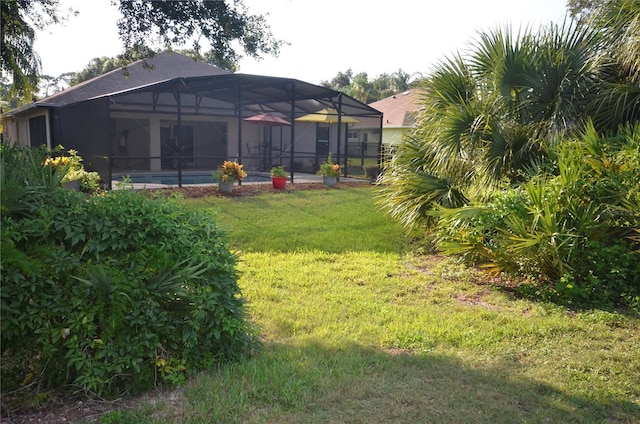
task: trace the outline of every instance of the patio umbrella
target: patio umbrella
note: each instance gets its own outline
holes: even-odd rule
[[[308,122],[329,123],[338,123],[338,113],[336,109],[330,108],[326,108],[314,113],[308,114],[298,118],[296,118],[296,121]],[[343,114],[340,120],[341,123],[358,123],[359,121],[353,117],[347,116]]]
[[[253,116],[243,119],[247,122],[252,122],[258,124],[273,126],[291,126],[291,123],[277,116],[266,113],[261,114]]]
[[[258,162],[263,161],[262,168],[267,168],[271,165],[272,141],[273,137],[272,132],[272,127],[277,126],[281,127],[286,126],[291,126],[291,123],[277,116],[265,113],[253,116],[244,119],[245,122],[249,122],[265,126],[264,133],[263,149],[258,148],[258,155],[257,160]],[[280,141],[280,147],[279,151],[281,156],[283,152],[282,139],[282,130],[281,128]],[[259,154],[261,150],[263,154]],[[268,156],[266,153],[268,149]],[[257,152],[253,152],[254,155]]]
[[[358,123],[359,121],[352,117],[342,114],[339,120],[339,115],[336,109],[330,108],[326,108],[314,113],[308,114],[298,118],[295,121],[334,124],[340,122],[345,125],[345,137],[346,133],[347,124]],[[338,128],[337,153],[337,163],[340,163],[341,159],[340,154],[340,128]],[[346,139],[345,141],[345,156],[346,154]],[[326,147],[330,152],[330,145]],[[318,154],[317,150],[315,154]]]

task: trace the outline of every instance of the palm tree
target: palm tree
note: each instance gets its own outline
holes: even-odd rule
[[[598,125],[614,131],[620,123],[632,123],[640,121],[640,0],[610,0],[599,5],[591,15],[590,25],[600,30],[605,41],[605,49],[601,52],[600,59],[605,83],[591,108],[591,112]]]
[[[31,96],[37,91],[38,75],[40,68],[40,60],[33,50],[33,45],[35,38],[35,32],[29,19],[38,21],[44,19],[35,6],[41,2],[46,13],[52,13],[43,0],[21,2],[11,1],[0,1],[0,13],[1,17],[0,28],[0,72],[11,76],[12,82],[10,97],[25,102],[31,101]]]
[[[383,205],[397,216],[405,215],[401,221],[410,226],[430,221],[429,212],[434,202],[444,206],[455,206],[469,199],[480,199],[487,190],[504,183],[512,184],[521,180],[529,167],[544,160],[547,147],[562,137],[580,130],[586,117],[585,111],[593,101],[600,83],[598,55],[600,33],[589,26],[566,20],[560,25],[550,25],[534,35],[528,30],[515,36],[509,27],[481,34],[468,56],[457,55],[440,63],[425,81],[422,113],[417,124],[398,151],[390,169],[383,177],[388,195]],[[438,190],[448,187],[448,196],[434,196],[434,184],[407,183],[426,179],[439,182]]]

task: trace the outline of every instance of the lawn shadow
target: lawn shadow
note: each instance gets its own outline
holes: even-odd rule
[[[217,375],[203,377],[186,395],[200,410],[207,404],[214,406],[209,395],[214,387],[225,387],[230,397],[248,400],[243,404],[233,403],[243,411],[232,411],[236,418],[227,422],[298,423],[467,423],[561,422],[565,423],[616,422],[632,422],[640,416],[640,406],[624,399],[610,399],[600,401],[562,391],[548,383],[532,380],[524,376],[516,363],[501,363],[483,367],[472,366],[455,357],[424,353],[419,354],[398,350],[386,350],[364,347],[354,343],[328,346],[318,341],[301,341],[292,345],[270,344],[254,358],[237,366],[225,382],[216,381]]]
[[[515,278],[512,280],[506,280],[494,279],[492,286],[497,290],[513,299],[522,299],[537,303],[550,303],[567,309],[574,312],[588,312],[596,310],[616,315],[624,316],[630,319],[638,320],[640,317],[640,310],[636,307],[634,308],[628,304],[608,302],[598,302],[588,298],[578,297],[564,296],[556,290],[555,285],[549,285],[539,284],[534,281],[519,280]]]

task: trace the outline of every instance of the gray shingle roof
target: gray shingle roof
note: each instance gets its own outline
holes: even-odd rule
[[[229,74],[230,72],[203,62],[198,62],[186,56],[173,52],[165,51],[146,61],[152,68],[145,67],[142,59],[127,66],[127,73],[122,69],[114,70],[74,86],[41,100],[37,101],[35,105],[60,106],[67,105],[110,93],[118,92],[180,77],[196,77]]]

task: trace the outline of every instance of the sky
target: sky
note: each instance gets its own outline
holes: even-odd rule
[[[393,0],[389,1],[363,0],[242,0],[252,14],[269,14],[266,18],[275,37],[289,43],[282,47],[279,57],[266,57],[261,60],[243,59],[238,72],[252,74],[293,78],[316,84],[330,80],[340,73],[351,69],[354,74],[366,72],[370,81],[382,74],[391,74],[400,70],[412,75],[427,75],[435,64],[458,51],[465,51],[477,37],[478,32],[492,30],[510,25],[515,31],[528,26],[535,30],[550,23],[561,23],[566,14],[566,0]],[[43,32],[37,32],[35,48],[41,58],[43,74],[53,76],[68,72],[79,72],[87,66],[91,59],[104,56],[112,57],[121,52],[121,42],[118,38],[116,23],[119,16],[116,6],[112,6],[110,0],[60,0],[60,10],[75,9],[79,14],[70,17],[65,25],[50,26]]]

